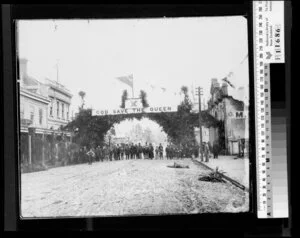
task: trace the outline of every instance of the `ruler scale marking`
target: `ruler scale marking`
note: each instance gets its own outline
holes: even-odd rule
[[[253,23],[254,61],[255,109],[256,146],[257,180],[257,212],[259,218],[266,218],[273,217],[272,174],[272,162],[271,125],[270,70],[270,63],[284,63],[284,45],[283,43],[284,39],[282,35],[284,23],[283,13],[284,1],[253,1]]]

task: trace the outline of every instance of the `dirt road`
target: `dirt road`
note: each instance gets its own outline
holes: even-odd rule
[[[208,171],[196,165],[190,160],[181,160],[176,161],[189,166],[189,168],[168,168],[167,165],[173,164],[175,160],[122,160],[124,161],[96,162],[91,165],[85,164],[62,167],[40,172],[21,174],[21,209],[23,217],[45,217],[94,216],[102,216],[146,214],[202,213],[207,212],[240,212],[248,210],[249,203],[248,194],[229,184],[198,181],[199,174],[207,175]]]

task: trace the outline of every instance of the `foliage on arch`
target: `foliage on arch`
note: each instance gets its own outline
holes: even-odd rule
[[[174,145],[187,146],[196,145],[196,141],[194,132],[194,128],[199,126],[199,113],[192,113],[192,103],[189,98],[187,87],[182,86],[181,91],[184,95],[183,101],[178,106],[177,112],[145,113],[121,115],[92,116],[92,112],[91,109],[81,109],[76,119],[68,124],[65,129],[77,132],[74,137],[74,141],[82,146],[87,145],[99,145],[103,143],[106,134],[113,126],[115,124],[127,119],[133,119],[135,118],[139,120],[145,117],[158,123],[162,128]],[[202,120],[205,126],[219,126],[218,122],[204,110],[201,113]],[[144,107],[148,107],[147,97],[146,92],[142,91],[140,95]],[[122,106],[124,106],[124,99],[127,98],[127,94],[124,90],[122,97]]]

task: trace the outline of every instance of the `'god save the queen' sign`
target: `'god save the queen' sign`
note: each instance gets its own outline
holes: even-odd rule
[[[92,115],[95,116],[115,115],[126,114],[130,114],[149,113],[156,113],[171,112],[175,112],[177,111],[177,107],[173,106],[149,106],[151,107],[141,108],[126,108],[108,109],[104,109],[100,110],[94,109],[92,111]]]

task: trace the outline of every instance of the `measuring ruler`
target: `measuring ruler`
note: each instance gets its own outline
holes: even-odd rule
[[[254,63],[255,107],[256,146],[257,196],[257,212],[258,218],[269,218],[273,217],[272,182],[272,156],[271,152],[272,148],[271,141],[271,109],[270,86],[270,63],[284,63],[284,1],[253,1],[253,23]]]

